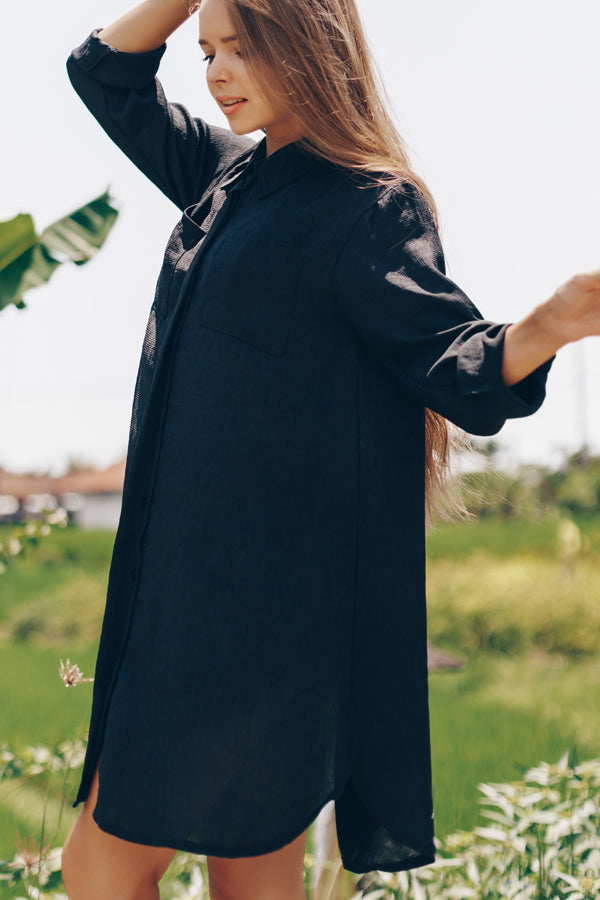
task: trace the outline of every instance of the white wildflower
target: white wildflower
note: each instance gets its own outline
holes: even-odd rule
[[[31,835],[25,841],[18,832],[15,843],[17,851],[13,860],[8,863],[8,867],[20,872],[23,878],[28,878],[32,873],[37,875],[40,884],[45,884],[51,872],[57,871],[60,866],[61,847],[50,851],[50,841],[41,846]]]
[[[8,551],[10,555],[15,556],[20,552],[22,548],[22,544],[17,538],[13,537],[9,537],[8,544]]]
[[[92,682],[94,678],[84,678],[80,669],[76,664],[71,664],[68,657],[65,664],[62,659],[60,661],[59,674],[66,687],[73,686],[83,682]]]
[[[65,527],[68,522],[68,514],[66,510],[62,507],[58,507],[57,509],[50,513],[46,517],[46,521],[51,525],[57,525],[60,527]]]

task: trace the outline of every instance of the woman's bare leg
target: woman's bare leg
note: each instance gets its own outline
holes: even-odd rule
[[[69,900],[146,900],[159,900],[158,883],[177,851],[168,848],[147,846],[120,839],[101,830],[92,817],[92,812],[96,804],[98,789],[98,769],[96,769],[89,794],[63,848],[62,861],[63,879]]]
[[[212,856],[207,856],[210,900],[306,900],[304,885],[304,857],[308,829],[297,838],[280,849],[260,856],[237,858],[232,859]]]

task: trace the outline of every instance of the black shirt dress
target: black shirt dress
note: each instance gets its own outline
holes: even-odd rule
[[[75,807],[87,797],[99,758],[99,795],[93,818],[103,830],[130,841],[225,857],[253,856],[276,850],[302,833],[328,800],[335,799],[337,836],[345,869],[356,872],[408,870],[434,859],[427,683],[424,524],[424,409],[426,405],[473,434],[494,435],[508,417],[529,416],[542,403],[549,362],[511,389],[500,374],[505,324],[490,323],[446,274],[438,234],[423,196],[409,184],[382,186],[312,156],[293,143],[266,157],[264,144],[205,123],[165,97],[156,73],[166,46],[139,55],[118,51],[98,38],[96,30],[70,55],[67,65],[72,85],[105,131],[182,213],[168,243],[147,324],[133,403],[121,517],[115,541],[95,676],[88,749]]]

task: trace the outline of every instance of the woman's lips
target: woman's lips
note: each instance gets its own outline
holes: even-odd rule
[[[246,101],[246,99],[241,99],[232,102],[220,100],[218,101],[220,106],[222,110],[226,116],[230,116],[240,109]]]

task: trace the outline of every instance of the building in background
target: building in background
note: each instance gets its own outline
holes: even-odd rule
[[[84,528],[95,528],[116,530],[120,514],[125,468],[125,458],[103,470],[90,470],[78,471],[58,477],[12,473],[0,467],[0,523],[19,523],[25,520],[41,516],[43,509],[52,510],[60,506],[66,510],[70,521]]]

